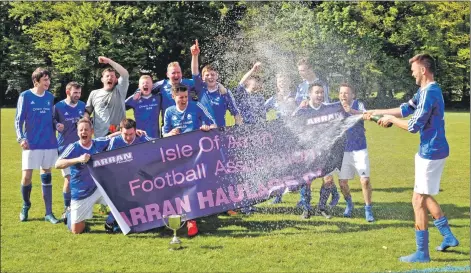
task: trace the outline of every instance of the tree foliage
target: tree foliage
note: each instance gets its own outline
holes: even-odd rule
[[[84,83],[84,98],[92,89],[100,87],[100,70],[104,67],[97,63],[97,57],[103,55],[112,58],[128,69],[131,75],[131,93],[141,71],[150,71],[159,79],[164,79],[167,63],[178,60],[189,77],[190,59],[189,48],[195,39],[199,39],[202,49],[201,64],[212,63],[219,67],[225,80],[235,83],[258,57],[270,64],[265,73],[272,76],[277,72],[290,73],[296,78],[296,59],[303,55],[315,59],[317,72],[328,78],[334,88],[341,81],[347,80],[354,84],[360,96],[365,98],[374,93],[380,98],[391,97],[397,92],[411,93],[415,90],[407,60],[418,52],[427,52],[436,57],[438,65],[437,81],[442,85],[447,102],[456,101],[469,102],[470,59],[469,36],[470,2],[367,2],[184,2],[46,2],[0,2],[0,30],[3,34],[0,44],[3,50],[0,57],[0,92],[3,99],[15,100],[10,96],[31,86],[30,73],[38,66],[48,66],[53,72],[53,90],[58,97],[64,97],[64,88],[67,81],[74,80]]]

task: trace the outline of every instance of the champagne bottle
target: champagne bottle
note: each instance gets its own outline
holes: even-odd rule
[[[375,122],[378,123],[379,119],[380,119],[384,116],[382,115],[374,115],[370,117],[370,120]],[[390,127],[394,124],[391,123],[386,127]]]

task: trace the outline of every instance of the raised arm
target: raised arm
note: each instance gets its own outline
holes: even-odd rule
[[[199,64],[198,59],[200,52],[198,41],[199,40],[195,40],[195,43],[190,49],[192,57],[191,63],[191,67],[192,75],[196,76],[199,75]]]
[[[118,63],[109,58],[103,56],[99,56],[98,59],[99,63],[109,64],[111,66],[118,72],[120,76],[128,78],[129,76],[129,74],[127,70]]]
[[[239,83],[239,85],[245,85],[245,83],[253,73],[258,71],[261,65],[261,62],[256,62],[252,68],[242,77]]]

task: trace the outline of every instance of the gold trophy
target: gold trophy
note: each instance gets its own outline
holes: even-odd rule
[[[177,250],[181,248],[181,242],[179,238],[177,236],[177,230],[181,228],[185,224],[186,220],[183,220],[183,224],[182,221],[182,217],[185,217],[185,215],[170,215],[168,216],[164,215],[163,218],[164,223],[169,229],[173,230],[174,234],[173,238],[170,242],[170,250]],[[167,222],[164,220],[167,219]]]

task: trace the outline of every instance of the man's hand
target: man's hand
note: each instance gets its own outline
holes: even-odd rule
[[[110,63],[111,59],[108,58],[103,56],[99,56],[98,59],[98,61],[99,63],[108,64]]]
[[[24,139],[20,142],[20,146],[24,149],[22,150],[27,150],[29,149],[29,145],[26,139]]]
[[[147,136],[147,135],[146,131],[139,129],[136,130],[136,135],[140,137],[141,136]]]
[[[380,119],[378,121],[378,125],[379,125],[385,128],[389,127],[394,123],[393,121],[398,118],[391,115],[385,115]]]
[[[57,123],[56,125],[56,129],[58,132],[62,132],[64,128],[64,125],[60,123]]]
[[[200,54],[200,50],[197,38],[195,41],[195,44],[191,46],[190,51],[191,51],[191,55],[192,55],[196,56]]]
[[[207,132],[208,131],[211,129],[210,126],[206,125],[202,125],[200,128],[200,130]]]
[[[173,129],[166,135],[170,136],[174,136],[180,134],[180,128],[175,128]]]
[[[141,97],[141,92],[136,92],[133,96],[133,100],[139,100]]]
[[[218,87],[221,94],[225,94],[227,93],[227,89],[220,83],[218,83]]]
[[[370,120],[372,116],[376,115],[375,112],[377,110],[369,110],[363,113],[363,119],[366,120]]]
[[[346,104],[348,103],[343,103],[342,106],[344,110],[346,113],[350,113],[352,109],[351,109],[350,105]]]
[[[301,101],[301,102],[299,106],[301,108],[307,108],[309,105],[309,100],[306,99],[306,100]]]
[[[235,118],[235,124],[238,125],[242,125],[243,123],[243,119],[241,115],[237,115],[233,118]]]
[[[89,160],[91,156],[89,155],[91,154],[85,154],[87,153],[83,154],[78,158],[80,159],[78,159],[80,163],[87,163]]]
[[[256,62],[252,68],[253,72],[255,72],[259,71],[262,64],[261,62]]]

